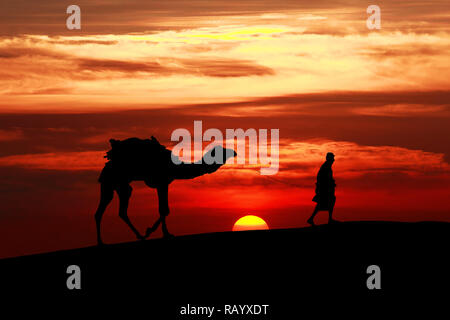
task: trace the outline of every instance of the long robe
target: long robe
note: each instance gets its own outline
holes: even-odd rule
[[[333,173],[331,168],[332,162],[326,161],[321,167],[317,175],[316,190],[315,189],[316,194],[312,200],[312,201],[317,202],[319,210],[332,210],[334,206],[336,200],[335,193],[335,188],[336,186],[335,181],[333,178]]]

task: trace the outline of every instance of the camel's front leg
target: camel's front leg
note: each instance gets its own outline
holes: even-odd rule
[[[147,237],[158,228],[159,224],[162,224],[162,229],[164,238],[173,237],[173,235],[169,233],[166,223],[166,217],[169,213],[170,212],[168,202],[168,184],[166,185],[162,185],[157,187],[157,191],[159,203],[159,209],[160,217],[155,223],[152,227],[147,229],[146,236]]]
[[[161,218],[158,218],[156,222],[154,223],[152,227],[147,228],[145,235],[145,238],[148,238],[153,232],[157,230],[157,229],[161,223]]]
[[[97,237],[98,245],[102,245],[103,244],[101,236],[101,223],[102,217],[109,203],[112,201],[113,197],[113,193],[114,191],[112,187],[108,185],[102,183],[101,188],[100,202],[97,210],[95,214],[96,227],[97,231]]]
[[[117,191],[120,200],[119,215],[125,222],[135,234],[137,238],[141,240],[145,239],[137,230],[133,225],[128,217],[127,211],[129,202],[129,198],[131,197],[132,187],[127,184],[128,185],[123,185],[118,188]]]

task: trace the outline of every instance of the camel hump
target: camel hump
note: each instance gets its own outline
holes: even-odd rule
[[[114,148],[115,145],[116,147],[119,142],[120,144],[120,140],[112,139],[109,140],[109,141],[112,148]]]
[[[151,157],[158,157],[164,150],[168,150],[164,146],[160,144],[156,138],[152,136],[151,139],[130,138],[123,140],[110,139],[111,149],[106,154],[105,158],[114,162],[123,161],[132,161],[136,159],[140,159],[142,160],[147,159]]]

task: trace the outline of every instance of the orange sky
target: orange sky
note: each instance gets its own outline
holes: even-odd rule
[[[334,169],[337,186],[336,218],[340,219],[431,220],[450,220],[449,190],[450,130],[449,122],[450,80],[450,7],[447,1],[380,1],[382,30],[366,29],[366,1],[216,1],[212,0],[130,1],[107,0],[78,1],[82,16],[82,30],[66,30],[66,2],[46,0],[38,2],[4,0],[0,6],[0,209],[0,241],[11,244],[0,250],[1,257],[94,244],[93,213],[99,200],[97,179],[110,138],[147,137],[153,135],[170,148],[170,133],[177,128],[193,129],[193,120],[202,120],[204,128],[280,129],[280,170],[276,176],[261,176],[258,168],[248,165],[226,165],[217,173],[189,181],[175,181],[171,187],[169,225],[176,234],[230,230],[239,217],[249,214],[261,216],[273,228],[302,226],[313,207],[314,179],[325,154],[330,151],[336,154]],[[129,215],[142,231],[156,219],[155,191],[136,183]],[[133,240],[133,236],[117,215],[116,203],[105,215],[104,240],[108,242]]]

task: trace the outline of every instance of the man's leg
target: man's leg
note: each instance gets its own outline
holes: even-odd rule
[[[311,216],[307,221],[307,223],[311,224],[313,226],[315,225],[313,220],[317,213],[318,213],[319,209],[319,205],[317,204]]]
[[[329,221],[327,222],[331,223],[329,222],[334,222],[334,219],[332,218],[333,208],[332,208],[328,210],[329,214]]]
[[[336,201],[334,198],[331,206],[329,210],[328,209],[329,213],[329,219],[328,223],[331,223],[338,222],[338,221],[332,218],[332,214],[334,209],[335,201]]]

